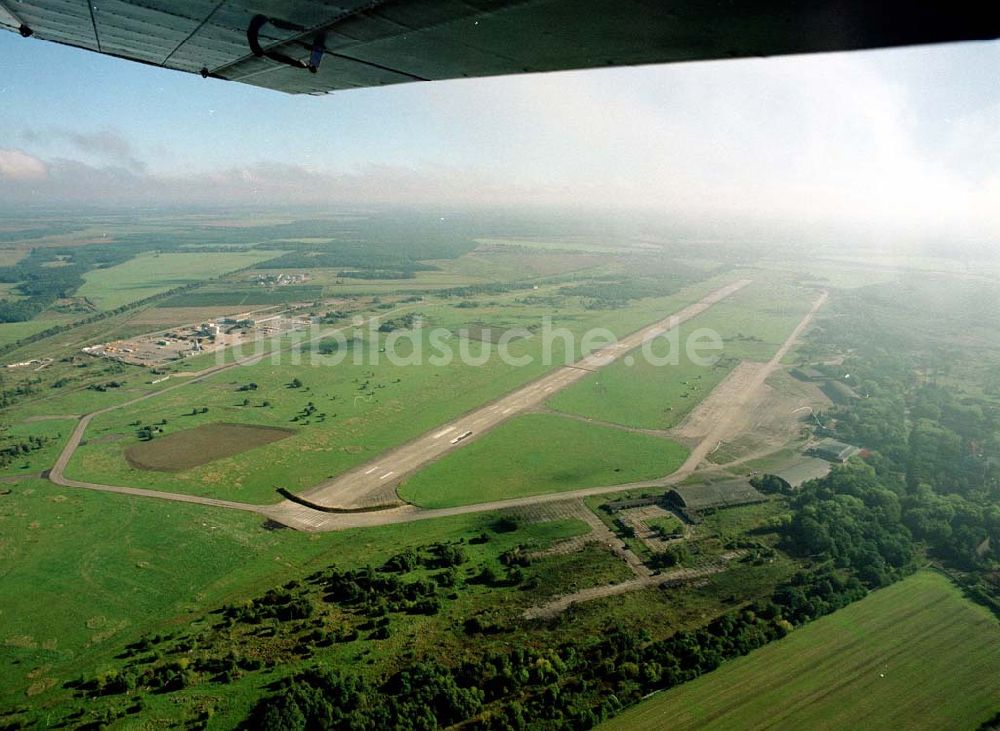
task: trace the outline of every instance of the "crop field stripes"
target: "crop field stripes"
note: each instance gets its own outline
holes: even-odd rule
[[[870,594],[861,600],[799,628],[787,636],[730,662],[695,680],[658,693],[600,727],[607,730],[651,731],[668,727],[677,729],[724,728],[974,728],[996,711],[996,676],[1000,669],[1000,633],[995,618],[982,607],[969,602],[944,576],[925,570]]]

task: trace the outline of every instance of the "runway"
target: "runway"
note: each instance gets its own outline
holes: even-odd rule
[[[395,489],[399,482],[435,460],[481,437],[500,424],[536,407],[555,394],[640,346],[646,341],[662,335],[735,293],[750,282],[744,279],[730,283],[664,319],[641,329],[604,348],[598,350],[571,364],[560,367],[528,384],[490,403],[469,412],[449,423],[438,426],[413,440],[389,451],[364,464],[299,494],[304,501],[321,508],[352,510],[397,504]]]

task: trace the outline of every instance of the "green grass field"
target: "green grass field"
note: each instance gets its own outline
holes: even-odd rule
[[[404,483],[399,492],[404,499],[425,508],[447,507],[656,478],[673,472],[685,459],[688,451],[683,446],[660,438],[582,422],[550,414],[527,414],[506,422],[482,438],[432,464]]]
[[[123,305],[193,282],[209,279],[274,257],[280,252],[254,250],[242,252],[208,253],[179,253],[145,254],[113,267],[94,270],[85,275],[85,282],[75,294],[80,297],[86,297],[103,310],[111,310]]]
[[[55,313],[47,313],[42,316],[28,321],[7,323],[0,324],[0,346],[7,345],[34,334],[72,321],[75,316]]]
[[[15,458],[7,465],[0,468],[0,476],[12,476],[32,475],[50,467],[60,452],[65,441],[76,425],[75,419],[47,419],[2,426],[0,430],[0,445],[18,443],[29,437],[42,437],[49,441],[41,448]]]
[[[647,520],[646,523],[651,529],[659,531],[664,534],[669,535],[681,535],[684,529],[684,525],[679,519],[672,515]]]
[[[657,695],[622,714],[600,728],[627,731],[784,728],[791,729],[903,728],[908,729],[973,729],[997,712],[997,679],[1000,675],[1000,626],[987,610],[966,600],[944,576],[924,571],[797,630],[785,638],[729,663],[699,679]]]
[[[745,288],[679,327],[679,351],[666,339],[658,339],[649,347],[656,359],[669,359],[675,352],[677,357],[663,365],[635,350],[632,365],[625,357],[549,399],[549,405],[557,410],[639,428],[664,429],[675,426],[742,360],[766,361],[774,354],[808,310],[816,295],[815,291],[789,285],[755,280]],[[703,327],[718,333],[723,343],[722,351],[703,350],[702,356],[718,356],[719,360],[712,366],[698,365],[688,356],[686,338]]]
[[[5,586],[0,611],[0,710],[29,703],[43,712],[49,703],[60,704],[62,682],[118,664],[113,658],[125,643],[145,632],[181,629],[224,602],[235,601],[332,562],[345,566],[378,565],[407,546],[469,538],[489,529],[496,514],[481,514],[361,530],[321,534],[268,530],[260,517],[246,513],[57,487],[43,480],[23,480],[0,498],[0,578]],[[515,532],[496,534],[486,546],[468,546],[471,559],[492,560],[501,552],[521,543],[538,547],[585,532],[588,526],[575,519],[524,524]],[[610,555],[604,571],[624,568]],[[484,601],[478,594],[469,601]]]

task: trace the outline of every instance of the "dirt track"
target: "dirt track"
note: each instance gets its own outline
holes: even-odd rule
[[[203,497],[145,489],[86,482],[68,479],[64,475],[65,468],[80,444],[88,426],[95,417],[122,408],[162,395],[201,381],[219,373],[244,365],[251,365],[272,354],[268,353],[261,355],[253,355],[237,359],[230,363],[209,367],[190,374],[181,382],[127,401],[92,412],[81,417],[53,465],[47,472],[48,479],[56,485],[147,497],[152,497],[257,512],[261,506]],[[324,331],[305,342],[311,342],[346,328],[342,327]],[[397,309],[371,317],[368,321],[374,321],[407,308]]]
[[[737,557],[740,552],[730,552],[721,556],[718,560],[698,568],[679,568],[659,574],[641,577],[621,583],[591,587],[559,597],[547,603],[527,610],[522,616],[526,619],[539,619],[555,617],[573,605],[601,598],[619,595],[642,589],[674,583],[678,584],[709,576],[724,571],[728,562]]]
[[[775,370],[804,331],[810,325],[815,314],[828,298],[828,293],[823,291],[803,318],[775,354],[763,367],[754,370],[752,377],[748,379],[742,391],[734,395],[727,408],[717,409],[715,414],[716,420],[713,426],[692,451],[677,473],[690,473],[725,439],[729,438],[738,428],[746,406],[768,378]]]

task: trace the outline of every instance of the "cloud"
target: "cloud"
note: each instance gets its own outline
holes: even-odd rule
[[[104,130],[93,133],[70,133],[68,137],[69,141],[80,150],[90,153],[126,168],[126,169],[138,172],[146,169],[146,164],[137,157],[131,144],[118,132],[111,130]]]
[[[163,135],[172,127],[137,126],[128,137],[112,129],[43,128],[26,133],[24,151],[46,161],[49,179],[18,188],[10,181],[1,192],[8,198],[155,203],[385,203],[405,205],[541,206],[651,211],[663,217],[697,218],[709,225],[743,222],[761,232],[794,226],[832,238],[878,240],[923,238],[996,240],[1000,234],[1000,106],[993,86],[970,82],[984,59],[1000,59],[1000,44],[987,47],[907,50],[867,54],[838,54],[463,80],[352,92],[325,99],[296,100],[294,113],[271,108],[269,115],[211,118],[178,112],[177,119],[200,132],[195,143]],[[389,109],[407,109],[406,124],[397,124]],[[133,139],[147,152],[163,146],[145,165]],[[322,114],[333,105],[339,114]]]
[[[28,129],[23,131],[22,138],[25,142],[43,145],[50,145],[54,143],[62,143],[75,152],[81,153],[96,163],[118,167],[137,173],[147,170],[147,164],[139,158],[131,142],[119,131],[109,128],[91,132],[82,132],[53,127],[42,129]]]
[[[187,175],[167,175],[133,171],[117,166],[97,166],[71,159],[57,158],[47,162],[48,175],[43,181],[0,177],[0,198],[10,201],[136,204],[214,204],[241,203],[262,205],[283,204],[360,204],[375,203],[401,205],[487,205],[506,202],[515,197],[528,203],[535,194],[532,190],[515,191],[487,176],[463,169],[444,167],[416,169],[403,166],[371,165],[340,172],[317,171],[296,165],[268,162]]]
[[[26,182],[28,183],[43,180],[47,177],[47,169],[45,164],[39,159],[19,150],[0,148],[0,182],[7,181],[18,183]]]

